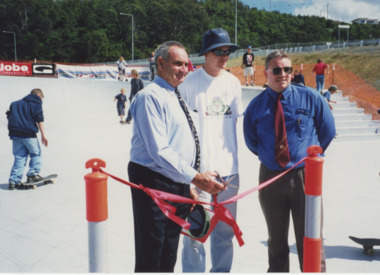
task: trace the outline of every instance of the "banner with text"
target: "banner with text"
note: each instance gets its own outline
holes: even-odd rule
[[[68,65],[56,64],[56,70],[59,78],[66,78],[89,79],[114,80],[118,80],[118,74],[119,74],[117,66],[107,65],[86,66]],[[145,79],[149,79],[149,66],[127,66],[126,69],[127,78],[131,78],[131,70],[134,69],[140,74],[140,78]]]
[[[8,62],[0,62],[0,75],[4,75],[21,76],[31,76],[32,74],[32,64],[30,63],[9,62]]]

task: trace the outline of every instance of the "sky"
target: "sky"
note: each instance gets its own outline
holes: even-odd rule
[[[380,19],[380,0],[239,0],[244,4],[268,11],[278,11],[282,13],[287,13],[295,15],[310,15],[327,17],[328,19],[342,21],[348,23],[357,18]]]

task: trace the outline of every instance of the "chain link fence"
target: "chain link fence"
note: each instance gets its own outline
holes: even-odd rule
[[[319,43],[313,42],[303,43],[281,43],[275,44],[259,47],[253,48],[252,51],[256,56],[267,56],[271,52],[275,50],[284,50],[290,53],[309,54],[313,52],[320,51],[328,51],[334,53],[342,51],[349,52],[356,54],[372,54],[379,53],[380,45],[380,39],[376,38],[371,39],[352,41],[321,42]],[[204,64],[204,57],[197,54],[189,54],[189,57],[194,65]],[[148,65],[148,58],[145,59],[131,60],[126,61],[131,65]],[[246,51],[246,49],[238,49],[235,53],[231,54],[231,58],[235,58],[243,55]]]

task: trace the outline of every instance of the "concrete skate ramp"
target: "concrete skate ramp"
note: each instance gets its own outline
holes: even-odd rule
[[[88,80],[52,79],[0,76],[0,272],[7,273],[88,273],[88,239],[85,202],[85,186],[83,176],[91,171],[85,169],[85,161],[95,157],[101,158],[107,162],[106,171],[126,179],[133,125],[120,125],[113,98],[124,86],[129,96],[129,82]],[[326,152],[323,189],[324,225],[323,233],[327,262],[327,271],[333,273],[355,273],[376,272],[380,271],[380,249],[373,258],[362,254],[361,248],[350,240],[348,236],[380,238],[380,218],[379,214],[380,200],[380,141],[332,143]],[[45,117],[45,125],[49,146],[43,149],[43,164],[42,175],[57,173],[56,183],[29,190],[8,191],[8,179],[13,160],[11,145],[8,135],[5,113],[12,101],[20,99],[34,88],[41,88],[45,95],[43,105]],[[109,178],[108,186],[109,218],[107,222],[108,232],[108,270],[112,273],[134,273],[134,253],[133,220],[129,188]],[[255,193],[238,202],[238,221],[246,245],[239,247],[234,239],[235,250],[232,273],[265,273],[268,267],[268,261],[266,241],[268,237],[265,223],[256,192]],[[241,184],[240,193],[258,184],[259,160],[245,147],[241,118],[238,123],[239,165]],[[290,272],[299,273],[293,230],[290,225],[289,241],[290,247]],[[244,89],[243,96],[245,106],[259,90],[253,89]],[[211,268],[209,242],[206,242],[206,271]],[[181,256],[182,242],[181,240],[175,272],[181,272]]]

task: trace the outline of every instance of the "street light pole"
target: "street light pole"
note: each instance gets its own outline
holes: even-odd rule
[[[13,32],[14,38],[14,48],[15,58],[15,62],[17,62],[17,58],[16,43],[16,34],[15,32],[7,31],[3,30],[3,33],[10,33],[12,34]]]
[[[235,45],[237,45],[237,0],[235,2]]]
[[[133,14],[120,13],[120,15],[122,15],[131,16],[132,18],[132,34],[131,32],[132,40],[132,62],[134,59],[134,18]]]

